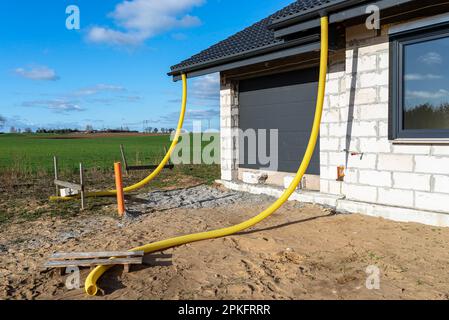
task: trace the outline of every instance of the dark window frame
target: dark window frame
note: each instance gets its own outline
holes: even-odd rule
[[[437,139],[449,139],[449,129],[436,129],[416,130],[403,128],[403,120],[404,80],[404,45],[416,44],[439,39],[449,37],[449,24],[436,26],[432,26],[404,32],[390,36],[390,80],[389,111],[390,115],[389,126],[389,140],[412,139],[424,140]]]

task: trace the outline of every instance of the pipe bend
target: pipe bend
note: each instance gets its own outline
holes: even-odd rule
[[[254,226],[271,215],[283,205],[297,188],[309,165],[318,139],[323,108],[325,92],[327,71],[328,53],[328,17],[321,17],[321,42],[320,65],[319,81],[316,108],[315,116],[311,133],[307,148],[303,159],[294,179],[278,200],[277,200],[265,210],[254,217],[237,225],[217,230],[193,234],[160,241],[135,248],[129,251],[143,251],[146,253],[150,253],[193,242],[198,241],[228,236]],[[107,271],[110,267],[98,266],[88,276],[85,283],[85,290],[88,295],[94,295],[99,291],[96,283],[103,273]]]
[[[176,131],[172,141],[171,145],[163,159],[154,171],[149,174],[146,178],[135,184],[124,188],[123,192],[128,193],[142,188],[148,184],[155,178],[159,175],[159,174],[164,168],[170,160],[172,154],[178,143],[180,135],[181,135],[185,117],[187,102],[187,78],[186,74],[182,74],[182,81],[183,85],[182,96],[181,109]],[[117,192],[116,190],[107,190],[109,191],[91,192],[87,192],[85,196],[88,197],[102,197],[115,196]],[[55,196],[49,197],[50,201],[68,201],[78,199],[79,195],[78,196],[68,197],[59,197]]]

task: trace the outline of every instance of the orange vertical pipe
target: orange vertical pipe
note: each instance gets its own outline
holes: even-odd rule
[[[125,208],[124,195],[123,188],[122,171],[121,164],[122,163],[118,162],[114,164],[115,180],[116,184],[117,196],[118,212],[121,217],[125,214]]]

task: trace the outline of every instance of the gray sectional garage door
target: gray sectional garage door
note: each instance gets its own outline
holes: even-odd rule
[[[278,74],[240,81],[239,112],[239,121],[241,130],[254,129],[279,129],[279,171],[286,172],[296,172],[307,146],[314,117],[319,73],[318,67],[309,69]],[[319,175],[320,171],[319,144],[318,144],[307,173]],[[241,156],[240,163],[242,168],[259,169],[264,167],[260,163],[254,164],[248,163],[248,146],[245,142],[245,157]]]

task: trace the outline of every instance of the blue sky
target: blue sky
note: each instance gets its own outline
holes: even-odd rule
[[[404,68],[405,78],[405,93],[406,103],[405,108],[409,109],[422,104],[429,103],[436,107],[449,102],[449,72],[447,68],[449,61],[449,38],[441,38],[434,40],[405,46],[405,64]]]
[[[122,1],[86,0],[42,0],[38,1],[20,0],[2,0],[0,6],[0,114],[7,119],[6,130],[11,126],[22,127],[83,127],[91,123],[95,128],[128,126],[132,129],[141,130],[143,120],[149,120],[152,127],[174,127],[178,117],[181,83],[175,83],[166,75],[170,66],[181,61],[289,4],[292,0],[138,0]],[[207,128],[210,119],[212,128],[219,128],[219,87],[217,74],[190,81],[189,112],[187,118],[187,128],[191,127],[192,120],[200,119]],[[79,6],[81,19],[80,30],[67,30],[66,25],[66,8],[70,5]]]

